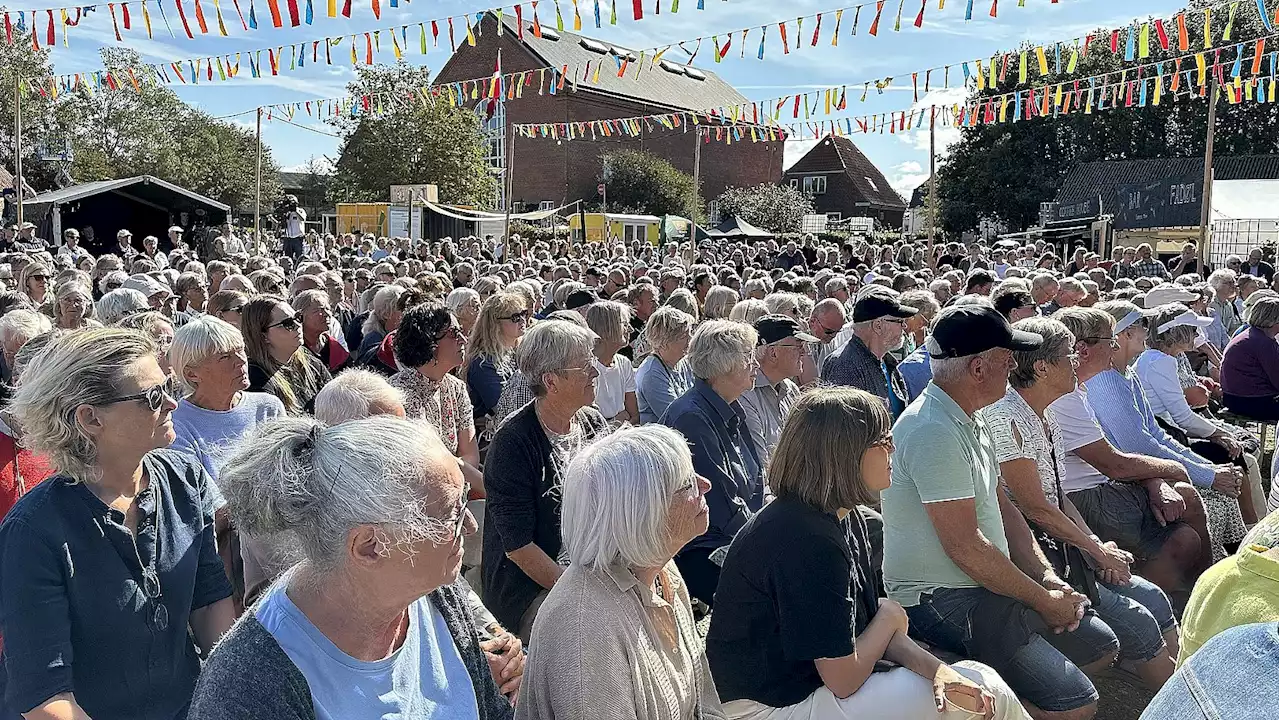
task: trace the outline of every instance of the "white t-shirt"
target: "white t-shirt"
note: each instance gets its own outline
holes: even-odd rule
[[[1064,395],[1050,405],[1061,431],[1062,442],[1067,455],[1064,460],[1065,472],[1062,483],[1063,491],[1068,493],[1091,488],[1109,482],[1108,478],[1077,455],[1074,451],[1105,437],[1087,400],[1087,393],[1083,387],[1077,387],[1076,391]]]
[[[593,363],[599,374],[595,381],[595,389],[596,395],[595,404],[605,418],[611,419],[625,409],[625,394],[629,392],[634,393],[636,389],[635,372],[631,361],[622,355],[614,355],[612,366],[602,365],[597,359],[593,359]]]
[[[293,211],[288,214],[286,219],[287,227],[287,237],[292,238],[302,237],[303,233],[303,221],[305,218],[305,213],[298,211]]]

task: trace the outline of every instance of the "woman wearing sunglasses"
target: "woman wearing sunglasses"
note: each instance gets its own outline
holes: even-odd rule
[[[205,666],[188,717],[192,720],[249,720],[259,718],[469,718],[507,720],[513,716],[512,704],[501,695],[481,648],[464,593],[456,583],[462,560],[463,538],[476,529],[466,505],[467,487],[457,462],[427,425],[382,414],[326,427],[309,418],[282,419],[266,427],[231,459],[220,478],[236,526],[251,539],[286,536],[302,559],[270,588],[218,646]]]
[[[906,612],[897,602],[879,597],[879,568],[873,563],[867,527],[857,506],[875,504],[890,483],[891,419],[883,400],[860,389],[830,386],[807,392],[791,411],[768,467],[768,482],[776,497],[739,530],[724,559],[707,644],[707,655],[727,717],[736,720],[838,720],[873,717],[882,720],[969,720],[976,718],[1014,720],[1028,717],[1012,691],[992,668],[973,662],[943,663],[908,637]]]
[[[234,619],[230,588],[215,549],[211,512],[203,502],[209,478],[194,458],[165,449],[175,438],[170,417],[180,393],[156,361],[160,349],[150,337],[130,330],[108,328],[77,331],[58,340],[25,370],[11,412],[23,431],[23,446],[47,457],[57,474],[25,494],[0,526],[0,625],[4,637],[5,717],[20,713],[27,718],[185,718],[200,667],[199,653],[210,649]]]
[[[20,289],[26,293],[36,307],[39,307],[52,298],[47,291],[49,278],[52,274],[52,270],[42,262],[36,261],[30,263],[24,267],[20,274]]]
[[[303,317],[281,297],[265,295],[255,297],[246,303],[242,311],[241,329],[249,362],[249,391],[266,391],[276,396],[291,416],[313,412],[315,395],[332,377],[323,362],[303,347]]]
[[[484,418],[491,415],[500,398],[503,387],[514,371],[514,357],[515,349],[524,333],[530,317],[529,307],[522,295],[511,292],[499,292],[484,302],[468,342],[461,378],[466,382],[479,432],[483,432]]]

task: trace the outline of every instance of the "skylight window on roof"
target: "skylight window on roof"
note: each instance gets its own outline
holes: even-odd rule
[[[545,26],[538,25],[542,37],[549,40],[556,41],[561,40],[561,37],[555,29]],[[532,30],[533,26],[531,23],[530,29]]]
[[[878,188],[874,181],[870,177],[864,176],[864,178],[875,192],[878,192]]]
[[[637,60],[637,56],[631,51],[614,46],[609,48],[609,52],[611,53],[619,58],[624,58],[629,61],[633,62]]]
[[[683,72],[689,77],[699,80],[705,80],[706,76],[703,72],[691,67],[684,67]]]
[[[676,64],[666,60],[661,60],[659,63],[662,68],[667,71],[674,74],[682,75],[683,71],[682,67]]]
[[[601,54],[606,54],[608,51],[608,47],[603,44],[588,38],[580,38],[580,45],[589,51]]]

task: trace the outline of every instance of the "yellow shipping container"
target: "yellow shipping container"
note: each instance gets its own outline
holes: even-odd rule
[[[651,215],[642,215],[611,213],[586,213],[569,215],[569,225],[572,232],[576,233],[580,232],[583,219],[585,214],[585,238],[587,242],[622,241],[629,244],[632,240],[644,240],[655,246],[659,246],[661,218]]]
[[[336,229],[338,233],[370,233],[380,236],[385,236],[388,231],[388,219],[390,203],[338,203],[336,207],[337,213],[337,225]]]

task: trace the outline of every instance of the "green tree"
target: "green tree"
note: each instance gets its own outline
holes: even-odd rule
[[[90,93],[82,88],[63,96],[60,102],[66,103],[76,124],[70,134],[75,155],[70,174],[80,182],[149,174],[200,193],[238,209],[252,211],[256,197],[257,143],[254,132],[227,121],[217,119],[184,103],[168,86],[144,82],[136,92],[133,88]],[[280,193],[276,165],[264,146],[262,172],[262,206],[268,209]],[[111,71],[141,65],[141,57],[133,49],[112,47],[101,50],[104,65]]]
[[[602,176],[596,179],[606,183],[609,211],[657,215],[687,215],[691,212],[700,213],[701,207],[692,207],[695,196],[695,185],[693,177],[676,169],[671,163],[652,153],[635,150],[622,150],[607,154],[605,160],[609,176],[607,180]]]
[[[36,151],[39,145],[48,141],[55,143],[65,139],[68,129],[75,126],[75,119],[68,105],[38,91],[35,85],[23,79],[21,92],[23,173],[28,184],[37,190],[48,189],[57,170],[53,164],[40,161]],[[35,78],[47,76],[52,72],[46,47],[35,51],[30,43],[16,42],[12,44],[0,43],[0,143],[0,166],[14,172],[15,88],[20,78]]]
[[[331,196],[337,202],[368,202],[388,200],[389,185],[427,183],[437,184],[441,202],[491,208],[498,182],[485,164],[485,147],[480,118],[471,110],[419,92],[430,84],[428,69],[399,63],[358,68],[358,79],[348,85],[348,92],[356,97],[369,96],[371,112],[360,112],[354,117],[344,114],[328,120],[340,134],[340,150],[334,166]]]
[[[974,229],[983,217],[1001,221],[1013,231],[1036,224],[1040,203],[1053,200],[1065,174],[1078,163],[1103,160],[1203,156],[1208,108],[1205,99],[1172,98],[1166,78],[1165,96],[1159,106],[1122,107],[1085,114],[1076,110],[1060,116],[965,127],[939,169],[940,221],[951,234]],[[1081,56],[1075,73],[1051,73],[1056,65],[1050,55],[1050,76],[1039,78],[1033,47],[1024,46],[1014,53],[1007,76],[992,89],[970,92],[969,101],[1018,90],[1017,52],[1029,48],[1029,76],[1033,85],[1076,80],[1178,56],[1175,30],[1169,29],[1174,40],[1169,51],[1161,50],[1152,29],[1151,56],[1142,62],[1123,63],[1124,32],[1120,33],[1121,55],[1113,54],[1109,49],[1110,31],[1098,30],[1087,54]],[[1276,108],[1273,104],[1248,102],[1231,106],[1222,98],[1218,110],[1215,146],[1217,155],[1274,154],[1277,134]],[[1232,41],[1222,43],[1228,12],[1216,2],[1211,33],[1212,46],[1249,41],[1267,34],[1252,4],[1240,3],[1233,27]],[[1203,48],[1201,10],[1208,2],[1196,0],[1187,14],[1191,49]],[[1233,48],[1221,53],[1228,72],[1236,56]],[[1247,78],[1253,42],[1246,42],[1244,72]],[[1274,32],[1266,42],[1267,53],[1277,49]],[[1194,62],[1183,61],[1183,69],[1194,68]],[[1153,76],[1149,68],[1143,77]]]
[[[753,187],[731,188],[720,195],[716,202],[721,218],[739,216],[748,223],[775,233],[800,231],[804,215],[813,213],[813,202],[796,188],[789,185],[761,184]]]

